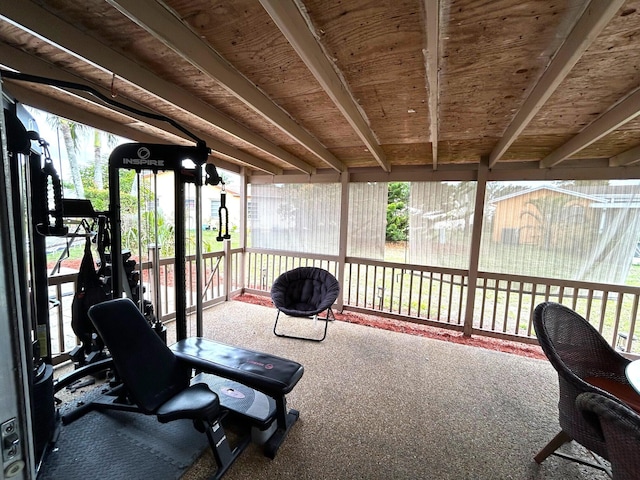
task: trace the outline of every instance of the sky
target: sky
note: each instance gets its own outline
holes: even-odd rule
[[[48,117],[54,117],[54,115],[48,113],[28,106],[28,111],[35,119],[37,126],[29,125],[24,126],[29,130],[37,130],[42,138],[49,144],[49,151],[55,167],[58,171],[59,175],[63,177],[65,172],[69,172],[68,154],[62,138],[62,133],[50,124]],[[79,133],[79,151],[77,156],[80,167],[91,164],[93,157],[93,133],[95,129],[92,127],[87,127],[87,130]],[[115,136],[117,145],[124,143],[131,142],[131,140],[119,136]],[[113,147],[110,146],[104,149],[104,154],[108,156],[109,152]]]

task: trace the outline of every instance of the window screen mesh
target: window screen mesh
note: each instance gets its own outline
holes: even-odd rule
[[[349,198],[348,255],[363,258],[383,260],[385,251],[385,237],[387,194],[387,183],[381,182],[372,182],[368,183],[353,183],[349,185]]]
[[[472,225],[474,211],[476,188],[476,182],[412,182],[410,187],[409,238],[409,262],[416,264],[452,268],[468,268]]]
[[[494,182],[488,185],[489,198],[486,205],[479,269],[500,273],[517,273],[526,275],[573,280],[624,284],[636,251],[640,234],[640,185],[626,184],[604,181],[577,181],[573,182],[528,182],[525,186]]]
[[[251,214],[248,220],[250,232],[249,240],[252,247],[318,254],[337,255],[339,248],[340,201],[341,188],[339,184],[270,184],[266,185],[254,184],[251,188]]]

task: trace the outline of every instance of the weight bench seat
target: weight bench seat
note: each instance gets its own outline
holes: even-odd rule
[[[271,396],[277,396],[289,393],[294,387],[303,375],[304,369],[302,365],[294,361],[280,357],[256,351],[232,346],[200,337],[189,337],[169,346],[178,358],[183,358],[203,371],[236,381]]]
[[[200,337],[189,337],[169,346],[177,358],[187,361],[198,371],[229,379],[256,390],[274,399],[276,403],[276,430],[265,444],[265,454],[273,458],[288,432],[299,416],[299,412],[292,409],[287,411],[285,395],[291,392],[302,376],[304,372],[303,366],[297,362],[265,353],[232,346]]]

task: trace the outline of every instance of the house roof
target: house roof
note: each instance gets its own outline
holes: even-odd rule
[[[510,169],[517,173],[523,164],[542,169],[605,167],[621,172],[620,176],[639,176],[640,147],[640,1],[536,0],[398,0],[331,2],[320,0],[108,0],[26,0],[0,3],[0,63],[19,72],[85,84],[122,103],[170,117],[207,142],[216,163],[233,171],[245,167],[249,173],[270,175],[368,171],[386,173],[405,168],[416,170],[476,169],[482,161],[492,169]],[[184,134],[168,124],[107,107],[84,92],[69,92],[42,85],[5,78],[2,87],[21,102],[139,141],[190,143]]]
[[[550,184],[539,185],[517,191],[492,199],[489,203],[494,204],[520,196],[543,190],[585,199],[594,202],[593,207],[598,207],[594,204],[605,204],[609,206],[634,205],[640,203],[640,191],[637,186],[621,185],[571,185],[562,187]]]
[[[494,204],[520,196],[538,191],[545,190],[562,194],[586,199],[598,202],[606,201],[601,196],[593,195],[552,185],[540,185],[525,189],[492,199],[490,203]]]

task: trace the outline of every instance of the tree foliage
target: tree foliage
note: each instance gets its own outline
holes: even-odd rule
[[[409,182],[393,182],[388,184],[387,224],[385,237],[387,241],[406,241],[408,237],[409,217],[408,209],[409,193]]]

